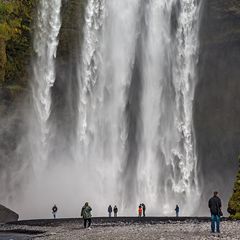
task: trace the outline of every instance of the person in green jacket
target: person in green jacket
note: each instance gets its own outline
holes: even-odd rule
[[[91,217],[92,217],[91,213],[92,209],[89,205],[87,201],[84,206],[82,207],[81,214],[82,218],[83,216],[84,222],[84,228],[87,228],[87,221],[88,223],[88,228],[90,228],[91,224]]]

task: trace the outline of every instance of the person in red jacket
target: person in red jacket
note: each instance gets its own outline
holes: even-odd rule
[[[140,204],[138,208],[138,211],[139,217],[142,217],[142,205]]]

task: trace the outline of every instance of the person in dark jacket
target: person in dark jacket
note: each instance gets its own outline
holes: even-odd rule
[[[179,213],[180,209],[178,205],[177,204],[175,209],[176,215],[176,217],[179,217]]]
[[[147,216],[145,215],[146,211],[146,207],[144,203],[141,204],[142,206],[143,217]]]
[[[109,217],[111,217],[112,211],[112,206],[110,204],[108,208]]]
[[[216,229],[217,234],[218,233],[220,233],[220,216],[222,215],[221,206],[222,208],[221,199],[217,196],[218,194],[218,192],[214,192],[214,196],[209,200],[208,205],[210,210],[211,216],[211,232],[214,233]]]
[[[115,205],[113,210],[114,212],[114,217],[117,217],[118,209],[116,205]]]
[[[88,223],[88,227],[90,230],[91,222],[91,217],[92,217],[91,213],[92,209],[89,205],[87,201],[84,206],[82,207],[81,214],[82,218],[83,216],[84,222],[84,228],[87,228],[87,221]]]
[[[58,208],[57,207],[55,203],[54,206],[52,208],[52,213],[55,220],[56,218],[56,216]]]

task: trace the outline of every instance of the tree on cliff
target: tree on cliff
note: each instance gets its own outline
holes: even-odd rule
[[[228,206],[228,212],[230,213],[231,217],[232,218],[236,219],[240,219],[240,155],[238,159],[239,161],[239,171],[237,175],[237,177],[234,186],[232,197],[230,199]]]
[[[2,0],[0,3],[0,86],[7,87],[11,85],[23,85],[22,80],[25,73],[25,66],[30,54],[31,39],[30,35],[30,27],[32,19],[32,11],[36,1],[34,0]]]

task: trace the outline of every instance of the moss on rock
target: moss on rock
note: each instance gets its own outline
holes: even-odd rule
[[[24,89],[27,85],[28,79],[27,72],[27,67],[30,63],[31,49],[31,28],[33,17],[34,10],[37,2],[37,0],[10,0],[6,1],[1,1],[0,4],[0,88],[2,88],[2,93],[7,92],[10,88],[13,93],[15,88],[18,91],[12,95],[19,95],[19,89]]]
[[[4,39],[0,37],[0,83],[2,83],[4,81],[5,77],[5,69],[7,60],[6,53],[6,45]]]

